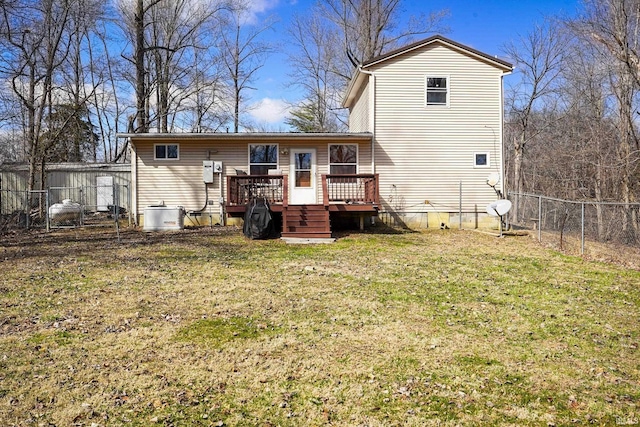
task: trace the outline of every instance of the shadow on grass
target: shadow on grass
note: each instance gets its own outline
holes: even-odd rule
[[[418,231],[407,228],[393,227],[383,223],[377,223],[373,226],[366,227],[364,231],[358,229],[348,228],[341,228],[334,231],[334,237],[338,238],[345,237],[362,234],[367,235],[401,235],[419,233]]]
[[[200,240],[201,238],[232,235],[242,233],[237,227],[204,227],[177,231],[144,232],[137,228],[123,228],[118,232],[114,229],[81,228],[47,232],[40,230],[28,230],[4,234],[0,248],[5,248],[5,255],[10,248],[14,253],[14,257],[25,258],[45,255],[62,257],[72,255],[79,255],[94,252],[98,250],[109,250],[120,247],[152,246],[169,243],[188,243],[207,246],[207,242]]]

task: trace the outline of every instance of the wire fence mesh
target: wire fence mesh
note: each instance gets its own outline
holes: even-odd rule
[[[601,250],[602,246],[637,248],[640,244],[640,203],[619,203],[584,201],[572,201],[531,194],[509,192],[508,197],[513,205],[507,220],[510,225],[515,228],[522,228],[536,231],[538,240],[542,242],[551,243],[568,252],[584,254],[588,250]]]
[[[78,227],[103,226],[118,226],[119,221],[125,220],[130,226],[132,221],[130,214],[130,204],[131,196],[129,186],[121,184],[115,184],[107,186],[53,187],[43,190],[32,191],[16,190],[0,190],[0,231],[6,231],[12,229],[29,229],[40,228],[44,229]]]

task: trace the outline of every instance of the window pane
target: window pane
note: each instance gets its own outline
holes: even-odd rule
[[[277,163],[277,145],[250,145],[250,163]]]
[[[167,145],[167,158],[176,159],[178,158],[178,145]]]
[[[426,100],[426,105],[447,105],[448,83],[446,77],[427,77]]]
[[[475,157],[476,160],[475,161],[476,166],[486,166],[487,164],[487,154],[483,153],[481,154],[476,154]]]
[[[296,171],[295,176],[295,186],[298,187],[311,187],[311,172],[309,171]]]
[[[166,146],[164,145],[156,145],[155,148],[155,158],[158,159],[162,159],[166,158]]]
[[[446,102],[447,96],[446,92],[433,92],[429,91],[427,94],[427,104],[431,105],[435,104],[439,104],[446,105]]]
[[[447,79],[445,78],[441,78],[431,77],[427,79],[427,87],[430,88],[442,88],[446,89],[447,85]]]
[[[357,163],[357,145],[330,145],[330,163]]]
[[[296,153],[295,158],[295,168],[298,169],[305,169],[310,170],[311,168],[311,153]]]

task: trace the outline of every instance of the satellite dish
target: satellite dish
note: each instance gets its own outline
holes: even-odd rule
[[[487,184],[492,187],[495,187],[499,181],[500,179],[500,174],[496,172],[494,172],[489,175],[487,179]]]
[[[496,216],[501,216],[509,212],[513,204],[508,200],[506,199],[502,199],[491,203],[486,207],[486,211],[489,215]]]
[[[503,235],[503,231],[502,216],[509,212],[512,206],[511,202],[506,199],[500,199],[487,205],[486,210],[487,213],[492,216],[499,217],[500,219],[500,237],[504,236]]]

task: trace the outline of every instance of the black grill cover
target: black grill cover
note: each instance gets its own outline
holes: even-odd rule
[[[248,204],[245,213],[243,231],[246,237],[253,239],[265,239],[274,236],[274,227],[269,205],[265,198],[253,198]]]

